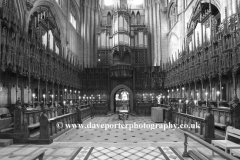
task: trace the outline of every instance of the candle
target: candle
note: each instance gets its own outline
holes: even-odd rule
[[[43,94],[44,102],[44,107],[45,105],[45,96],[47,95]]]
[[[33,106],[34,108],[34,103],[35,95],[34,93],[32,94],[33,100]]]
[[[220,97],[219,94],[220,96],[220,91],[217,91],[217,101],[218,103],[217,104],[219,108]],[[218,98],[219,98],[219,99],[218,100]]]
[[[52,99],[52,107],[53,105],[53,101],[54,95],[53,94],[51,95]]]
[[[195,105],[197,105],[197,100],[194,100]]]

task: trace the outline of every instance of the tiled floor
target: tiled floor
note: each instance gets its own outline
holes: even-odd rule
[[[115,160],[163,160],[167,159],[174,160],[182,160],[181,155],[180,157],[173,148],[165,147],[149,147],[145,148],[139,147],[102,147],[90,148],[91,147],[84,149],[81,150],[74,160],[82,160],[86,159],[91,160],[101,160],[105,159],[110,160],[108,159]]]
[[[154,130],[146,129],[134,129],[130,130],[117,128],[119,129],[110,129],[106,130],[102,129],[72,129],[60,137],[53,143],[49,145],[11,145],[10,147],[0,148],[0,160],[23,160],[41,150],[47,149],[44,156],[45,160],[111,160],[152,160],[150,159],[159,160],[190,160],[190,158],[182,158],[181,156],[183,152],[184,145],[183,144],[183,134],[178,130],[169,129],[165,130],[159,128]],[[110,124],[123,123],[119,121],[117,115],[114,115],[109,117],[96,117],[93,119],[89,119],[83,123],[85,124]],[[215,160],[221,159],[218,155],[211,157],[211,151],[189,139],[188,141],[189,149],[194,149],[206,154],[207,156]],[[130,116],[126,122],[129,124],[138,123],[154,124],[149,117],[144,117]]]
[[[25,146],[23,147],[14,145],[10,147],[0,149],[0,160],[24,160],[35,153],[41,150],[47,149],[44,159],[49,160],[65,160],[69,159],[80,160],[166,160],[164,159],[171,160],[183,160],[180,155],[174,148],[170,147],[68,147],[70,146],[57,148],[52,147],[38,146],[32,147],[34,146]]]

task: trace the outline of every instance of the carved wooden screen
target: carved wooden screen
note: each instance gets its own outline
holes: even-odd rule
[[[135,65],[146,65],[147,63],[147,50],[136,50],[134,51],[135,57]]]

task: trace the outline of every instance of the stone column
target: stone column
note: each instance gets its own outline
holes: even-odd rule
[[[157,48],[158,44],[157,43],[158,39],[157,35],[158,37],[157,31],[156,16],[157,14],[156,9],[157,5],[156,7],[157,3],[156,5],[155,0],[153,0],[152,6],[153,12],[152,17],[153,15],[153,30],[152,34],[154,39],[154,42],[151,43],[153,43],[154,51],[154,55],[153,60],[154,58],[154,63],[152,64],[157,65],[158,56],[158,52]]]
[[[90,29],[89,27],[90,34],[89,32],[90,36],[89,39],[90,43],[89,46],[90,44],[89,64],[90,67],[93,67],[93,63],[94,59],[93,60],[94,48],[95,48],[94,43],[94,39],[95,35],[93,34],[94,32],[94,12],[95,8],[94,3],[95,0],[90,0],[89,9],[90,14],[89,15],[89,20],[90,26],[89,24]],[[73,99],[73,95],[72,93],[72,97]]]
[[[96,34],[97,34],[99,24],[99,20],[98,15],[99,17],[99,12],[98,8],[99,0],[95,0],[95,4],[94,15],[94,29],[95,41],[94,46],[95,48],[93,58],[94,56],[93,60],[94,58],[94,67],[98,66],[97,65],[97,49],[98,51],[97,47],[98,41],[97,37],[98,38]]]
[[[83,18],[84,20],[83,25],[84,23],[83,33],[84,41],[84,45],[83,58],[84,66],[82,67],[86,67],[88,63],[88,44],[89,42],[87,38],[88,30],[87,31],[88,26],[87,22],[88,16],[87,18],[88,12],[87,13],[88,8],[86,3],[89,1],[84,1],[84,18]]]
[[[91,51],[91,5],[90,7],[91,0],[88,0],[88,3],[86,7],[87,11],[87,17],[88,15],[87,20],[87,48],[88,46],[87,51],[87,65],[91,67],[90,64],[90,58],[92,57],[90,57],[92,49]]]
[[[150,58],[153,60],[151,60],[154,65],[155,59],[154,61],[155,56],[155,52],[154,47],[155,46],[154,43],[154,36],[155,38],[154,31],[154,22],[153,21],[154,17],[153,13],[154,15],[153,10],[153,1],[155,0],[150,0],[150,17],[149,15],[150,21],[150,26],[151,40],[151,44],[150,42],[151,46],[151,53],[152,57]]]
[[[156,28],[157,26],[157,57],[158,55],[157,60],[157,66],[161,66],[161,63],[160,62],[162,61],[161,57],[162,53],[161,48],[161,24],[160,13],[161,11],[160,2],[158,2],[156,8],[157,6],[156,12],[157,18],[156,16],[157,21],[156,24],[157,22]]]

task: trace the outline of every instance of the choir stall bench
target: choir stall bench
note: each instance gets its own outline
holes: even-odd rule
[[[228,139],[229,136],[234,137],[238,139],[240,139],[240,130],[235,128],[231,126],[228,126],[226,132],[225,140],[212,140],[211,144],[217,147],[221,148],[225,150],[225,152],[229,152],[227,151],[230,150],[230,154],[232,149],[235,154],[235,150],[233,149],[238,149],[239,151],[240,147],[240,144],[235,143],[229,140]],[[213,157],[214,156],[214,152],[212,152]]]

